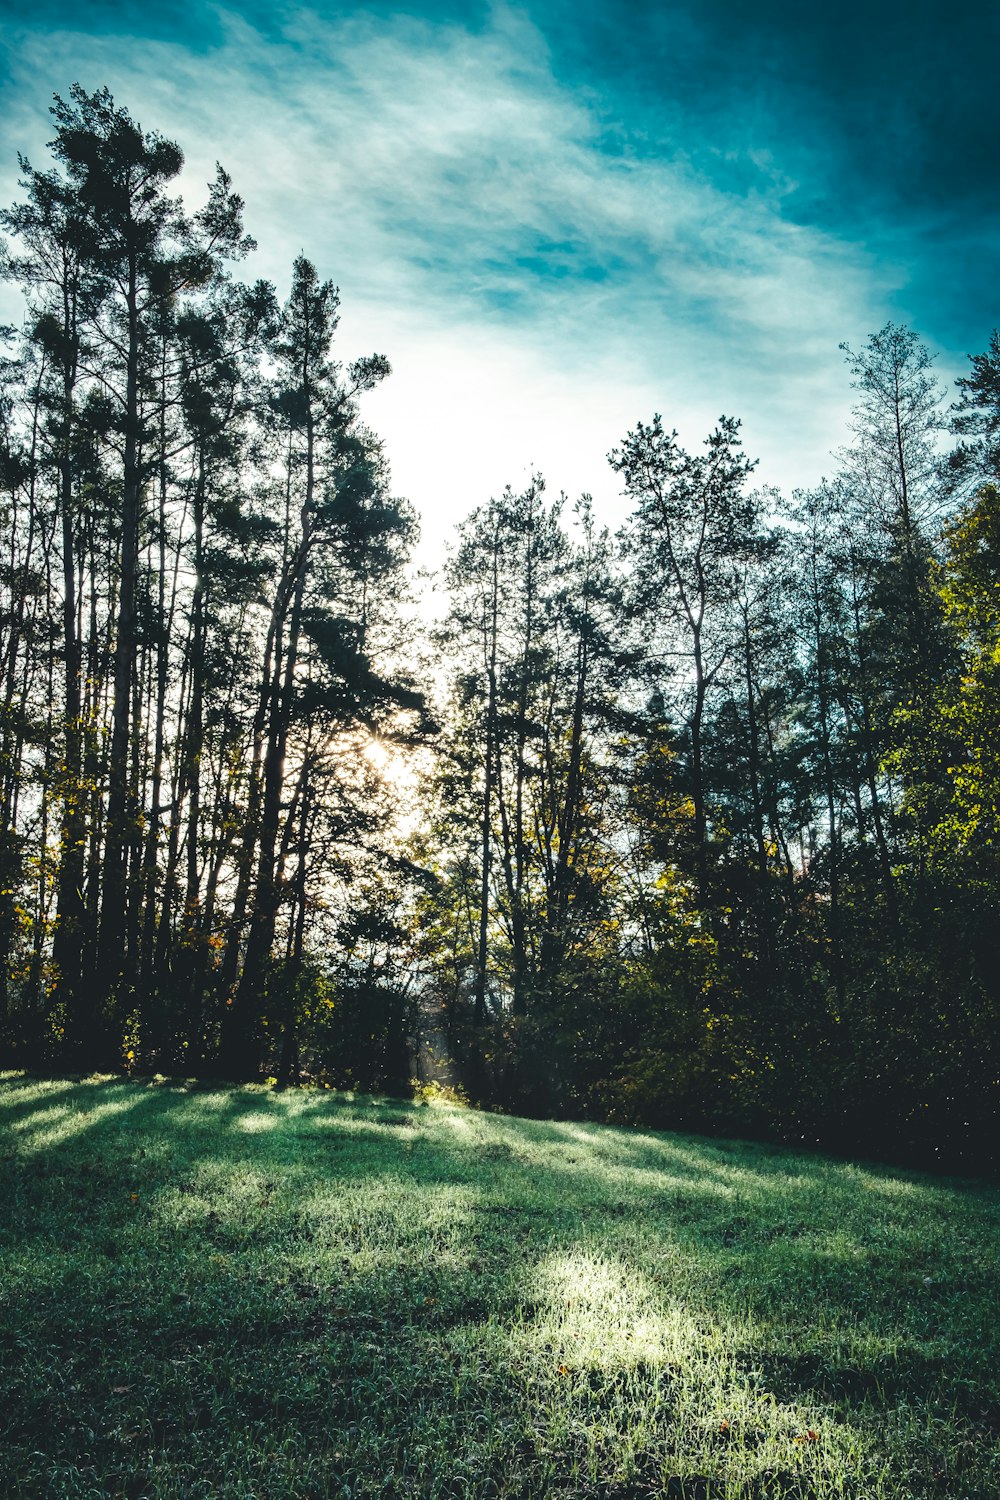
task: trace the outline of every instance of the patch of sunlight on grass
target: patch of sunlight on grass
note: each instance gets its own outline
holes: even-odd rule
[[[529,1348],[545,1394],[538,1403],[547,1442],[566,1443],[574,1431],[586,1446],[586,1465],[598,1472],[612,1436],[633,1469],[691,1480],[694,1495],[803,1496],[844,1494],[843,1483],[867,1471],[872,1480],[871,1496],[878,1493],[860,1433],[850,1421],[836,1420],[813,1404],[778,1399],[741,1366],[733,1351],[759,1340],[761,1330],[753,1323],[718,1323],[704,1306],[664,1297],[655,1284],[622,1259],[574,1248],[544,1257],[534,1270],[535,1317],[525,1328],[511,1331],[522,1357]],[[714,1475],[716,1488],[704,1489],[705,1475]]]
[[[9,1127],[20,1136],[24,1146],[31,1150],[39,1151],[63,1144],[72,1137],[134,1110],[137,1100],[133,1097],[127,1097],[81,1107],[66,1105],[51,1105],[22,1120],[11,1122]]]
[[[725,1176],[704,1171],[696,1174],[671,1171],[669,1158],[662,1166],[652,1166],[629,1160],[624,1153],[609,1156],[598,1149],[588,1149],[587,1142],[579,1142],[573,1149],[573,1156],[567,1156],[563,1147],[554,1144],[545,1154],[546,1165],[553,1171],[571,1171],[574,1177],[584,1177],[627,1196],[631,1193],[642,1198],[652,1190],[658,1192],[690,1192],[694,1183],[699,1194],[723,1200],[732,1198],[741,1188],[740,1174],[734,1169]]]
[[[464,1142],[472,1142],[486,1138],[475,1111],[437,1103],[433,1103],[427,1106],[428,1110],[433,1110],[435,1122],[443,1126],[452,1137]]]
[[[643,1278],[622,1262],[579,1249],[544,1257],[535,1268],[531,1285],[539,1306],[537,1336],[566,1350],[566,1357],[594,1365],[623,1365],[643,1361],[662,1364],[674,1362],[689,1353],[698,1335],[692,1320],[677,1303],[665,1311],[657,1307]]]
[[[271,1117],[261,1114],[246,1115],[236,1122],[236,1128],[246,1134],[256,1134],[275,1130],[282,1123],[278,1117]]]
[[[16,1119],[8,1122],[8,1128],[16,1134],[24,1136],[42,1132],[47,1126],[55,1126],[61,1121],[79,1115],[80,1110],[69,1105],[49,1104],[36,1109],[29,1115],[22,1119]]]

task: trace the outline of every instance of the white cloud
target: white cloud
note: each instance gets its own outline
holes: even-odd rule
[[[237,17],[223,13],[225,45],[201,54],[185,44],[26,31],[10,48],[19,106],[2,125],[6,199],[13,195],[16,148],[42,158],[48,96],[78,78],[89,89],[105,83],[142,123],[177,138],[187,154],[187,195],[223,161],[247,201],[247,223],[262,246],[246,270],[286,283],[291,257],[302,248],[342,288],[344,356],[379,348],[394,362],[394,378],[369,399],[366,416],[385,438],[398,486],[424,515],[425,557],[435,553],[455,518],[536,466],[555,489],[592,490],[610,520],[616,519],[615,482],[604,456],[635,420],[658,410],[695,445],[722,410],[742,416],[748,451],[761,457],[760,479],[787,486],[818,479],[841,436],[850,394],[836,345],[879,326],[888,292],[861,249],[782,220],[780,172],[771,193],[739,198],[696,176],[672,142],[637,159],[602,151],[598,123],[585,101],[555,84],[541,36],[518,10],[498,8],[483,33],[401,17],[358,15],[333,21],[298,12],[280,44],[265,40]]]

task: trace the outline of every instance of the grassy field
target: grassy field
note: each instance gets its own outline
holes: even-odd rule
[[[735,1143],[498,1117],[455,1108],[335,1096],[111,1081],[47,1081],[7,1075],[0,1079],[0,1496],[7,1497],[519,1497],[853,1500],[996,1500],[1000,1493],[1000,1287],[997,1262],[1000,1195],[994,1188]]]

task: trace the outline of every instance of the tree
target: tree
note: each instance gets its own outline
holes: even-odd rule
[[[923,533],[940,509],[939,463],[935,440],[945,425],[941,411],[944,392],[932,375],[933,357],[912,330],[889,322],[878,332],[870,335],[864,348],[856,354],[846,343],[842,344],[859,398],[852,415],[853,445],[843,451],[844,469],[867,506],[873,507],[892,546],[905,557],[917,558]]]
[[[421,698],[402,683],[396,688],[371,670],[369,637],[374,593],[398,567],[413,530],[407,510],[387,496],[384,468],[376,441],[359,424],[355,398],[388,374],[388,361],[377,355],[353,363],[345,380],[329,353],[337,322],[338,293],[331,283],[321,283],[313,265],[302,256],[294,264],[291,291],[272,348],[278,369],[271,397],[273,428],[282,449],[284,518],[279,529],[281,549],[265,636],[236,898],[223,973],[227,1009],[223,1040],[224,1064],[233,1077],[252,1076],[258,1064],[260,1018],[296,816],[309,790],[310,756],[301,755],[296,789],[287,805],[289,756],[293,732],[308,710],[333,716],[338,730],[375,721],[379,709],[391,704],[419,710]],[[248,906],[249,916],[239,981],[235,984]]]
[[[596,953],[607,956],[618,858],[613,846],[611,785],[618,774],[612,742],[621,685],[632,666],[622,635],[621,599],[610,537],[595,526],[588,496],[578,502],[574,529],[563,527],[561,500],[547,504],[537,475],[523,493],[510,490],[467,518],[446,572],[452,605],[440,637],[451,667],[449,695],[442,707],[443,758],[432,781],[434,810],[425,846],[440,882],[423,900],[424,933],[436,932],[448,957],[437,971],[454,1035],[465,1042],[472,1092],[550,1108],[571,1079],[538,1068],[539,1036],[559,1033],[556,1014],[568,1014],[586,973],[596,975]],[[479,1064],[488,1053],[493,1063],[492,1079]]]
[[[1000,476],[1000,333],[994,329],[987,351],[970,357],[971,372],[958,380],[959,399],[952,407],[951,430],[959,440],[949,456],[949,467],[952,486],[971,484],[973,489],[984,481],[996,481]]]
[[[632,563],[632,608],[650,633],[650,671],[679,682],[675,696],[685,731],[687,771],[693,803],[694,856],[700,885],[706,887],[709,820],[705,756],[705,721],[709,695],[728,659],[732,645],[726,631],[727,606],[731,596],[733,563],[752,546],[757,520],[757,501],[743,489],[755,465],[741,452],[738,421],[724,416],[705,442],[705,453],[692,455],[678,445],[676,431],[667,433],[658,414],[648,426],[640,422],[608,460],[624,479],[625,492],[636,508],[624,536],[625,553]]]
[[[77,571],[81,541],[76,489],[78,478],[76,455],[81,360],[87,351],[83,328],[94,316],[101,294],[92,271],[93,227],[72,183],[55,171],[39,172],[22,156],[20,163],[26,201],[0,213],[0,225],[16,236],[22,253],[3,257],[2,274],[19,285],[29,298],[30,338],[40,358],[36,405],[43,423],[35,430],[42,449],[35,447],[36,460],[55,471],[62,573],[63,743],[60,783],[61,818],[56,930],[53,957],[62,1002],[74,1018],[79,1003],[84,932],[85,805],[82,782],[82,660],[77,591]]]
[[[987,484],[965,503],[945,531],[945,555],[935,574],[948,625],[961,656],[961,672],[949,676],[939,687],[930,724],[908,726],[919,743],[929,734],[934,750],[914,755],[913,739],[900,759],[906,775],[908,802],[931,826],[935,857],[969,862],[992,881],[997,876],[996,862],[1000,845],[1000,489]],[[925,773],[928,759],[937,763],[939,774],[929,781]],[[930,810],[918,807],[928,796],[932,798]]]
[[[360,426],[355,400],[389,370],[379,355],[340,371],[327,357],[338,298],[303,257],[295,268],[291,302],[280,324],[272,288],[232,283],[225,266],[248,251],[240,200],[220,168],[199,213],[188,215],[173,190],[183,162],[179,146],[143,128],[103,90],[91,95],[77,86],[54,106],[56,168],[43,174],[22,161],[24,197],[2,220],[15,241],[2,269],[24,289],[30,310],[19,360],[3,366],[3,487],[10,500],[11,542],[1,579],[11,629],[1,642],[5,715],[0,729],[7,835],[0,857],[14,921],[0,924],[21,1000],[34,995],[36,1056],[64,1046],[81,1062],[200,1066],[217,1052],[224,999],[243,996],[248,1026],[229,1024],[253,1065],[269,966],[279,941],[287,962],[308,969],[306,912],[322,909],[316,893],[353,839],[380,841],[371,786],[357,771],[366,739],[420,713],[420,698],[397,663],[388,674],[390,594],[414,528],[406,506],[392,499],[377,441]]]
[[[56,952],[62,991],[81,1049],[98,1055],[106,1009],[130,991],[139,957],[128,877],[135,862],[137,717],[136,669],[140,646],[141,560],[151,412],[157,408],[153,358],[178,297],[210,283],[221,256],[240,256],[249,246],[240,223],[241,204],[220,172],[204,212],[189,221],[167,190],[184,162],[179,147],[154,133],[145,133],[104,89],[90,96],[76,84],[67,100],[54,100],[56,171],[38,174],[22,161],[28,201],[5,214],[5,223],[22,240],[27,253],[9,262],[9,272],[39,300],[34,337],[45,346],[52,362],[50,451],[59,476],[63,583],[64,722],[63,817]],[[118,473],[111,481],[121,503],[115,522],[113,672],[107,803],[101,859],[100,922],[93,973],[81,967],[85,836],[82,788],[82,649],[77,574],[81,564],[80,510],[74,486],[74,446],[81,428],[79,389],[83,385],[101,443],[116,456]]]

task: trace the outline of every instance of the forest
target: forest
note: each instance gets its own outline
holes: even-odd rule
[[[100,90],[55,98],[51,168],[21,162],[22,196],[0,214],[2,276],[24,296],[23,326],[4,329],[0,382],[0,1065],[18,1069],[177,1075],[406,1093],[427,1036],[449,1056],[456,1090],[476,1104],[527,1115],[736,1134],[977,1171],[988,1169],[1000,1114],[1000,345],[996,333],[949,391],[917,333],[891,322],[842,355],[854,416],[822,485],[787,497],[758,482],[736,418],[724,415],[702,441],[645,412],[609,456],[628,516],[617,534],[599,524],[588,496],[570,503],[542,480],[483,496],[459,528],[436,585],[445,603],[433,617],[407,570],[418,525],[360,411],[364,394],[392,374],[386,356],[339,354],[338,291],[303,254],[292,265],[289,296],[237,274],[253,245],[235,186],[222,168],[195,213],[177,196],[184,155]]]

